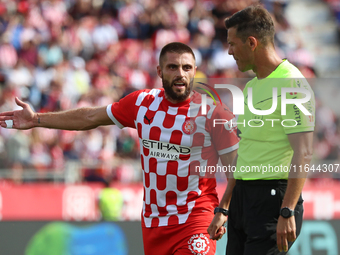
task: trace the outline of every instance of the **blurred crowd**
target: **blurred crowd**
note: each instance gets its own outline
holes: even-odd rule
[[[338,29],[338,33],[339,37],[340,37],[340,0],[324,0],[329,6],[333,13],[335,17],[337,24]],[[340,38],[339,39],[339,44],[340,42]]]
[[[233,58],[229,56],[223,19],[253,3],[253,0],[100,0],[1,0],[0,8],[0,112],[11,110],[18,108],[13,101],[16,96],[28,103],[38,112],[59,111],[77,107],[109,104],[116,101],[135,90],[147,88],[162,87],[161,82],[156,73],[156,67],[160,50],[166,43],[178,41],[188,44],[194,49],[198,68],[197,78],[248,78],[253,76],[252,72],[240,73]],[[24,131],[0,129],[0,169],[11,169],[19,175],[26,169],[33,169],[42,174],[49,171],[62,172],[68,162],[73,160],[80,162],[83,181],[96,181],[106,179],[122,181],[127,183],[141,180],[139,164],[139,147],[137,133],[131,129],[121,129],[111,126],[83,132],[61,131],[40,128]],[[276,48],[282,58],[286,58],[299,67],[306,77],[313,78],[317,76],[313,68],[314,60],[313,55],[305,49],[284,15],[287,4],[285,1],[261,1],[273,15],[276,27]],[[316,158],[327,159],[339,158],[339,118],[332,111],[327,113],[332,124],[319,128],[316,134]],[[317,114],[324,115],[322,106]]]

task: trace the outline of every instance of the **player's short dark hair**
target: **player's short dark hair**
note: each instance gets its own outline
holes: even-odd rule
[[[225,19],[225,26],[227,30],[233,27],[237,28],[236,29],[236,34],[244,43],[249,36],[253,36],[266,46],[269,42],[274,44],[274,33],[275,35],[274,23],[270,14],[265,8],[260,5],[251,5],[240,11]]]
[[[159,60],[159,62],[160,66],[167,52],[173,53],[182,54],[186,53],[190,53],[193,57],[195,60],[195,56],[192,49],[187,45],[183,43],[177,42],[173,42],[168,44],[163,47],[160,53]]]

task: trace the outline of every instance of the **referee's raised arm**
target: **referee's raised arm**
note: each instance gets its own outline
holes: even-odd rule
[[[4,128],[10,128],[23,130],[38,127],[42,127],[55,129],[72,130],[88,130],[104,125],[115,125],[106,113],[106,106],[98,107],[91,107],[77,108],[65,111],[56,112],[40,113],[34,112],[28,104],[23,102],[16,97],[15,100],[17,105],[24,109],[0,113],[0,126]]]

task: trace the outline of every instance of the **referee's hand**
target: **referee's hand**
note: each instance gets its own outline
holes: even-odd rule
[[[288,242],[294,242],[296,239],[296,231],[295,216],[292,216],[288,218],[283,218],[281,215],[278,220],[277,229],[277,243],[278,249],[281,253],[283,251],[287,252],[288,250]]]
[[[227,216],[226,216],[221,213],[216,213],[210,225],[207,230],[210,236],[210,239],[215,240],[220,240],[226,232],[226,229],[224,225],[227,219]]]

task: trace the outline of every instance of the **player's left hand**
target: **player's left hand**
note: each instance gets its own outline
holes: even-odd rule
[[[287,252],[288,250],[288,242],[292,242],[296,240],[296,229],[295,218],[294,216],[287,218],[283,218],[281,215],[278,220],[277,229],[277,243],[278,249],[281,253],[283,251]]]
[[[210,239],[215,240],[220,240],[226,232],[226,229],[224,225],[227,219],[228,218],[221,213],[217,213],[214,217],[210,225],[207,230],[210,236]]]

